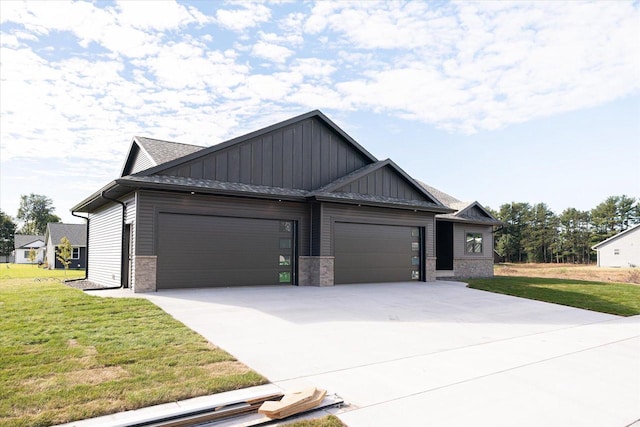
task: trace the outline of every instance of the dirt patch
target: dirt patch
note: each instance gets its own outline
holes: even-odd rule
[[[95,289],[101,289],[105,287],[103,286],[95,283],[88,280],[70,280],[68,281],[62,282],[67,286],[82,290]]]
[[[240,375],[245,373],[250,372],[250,368],[237,361],[228,361],[224,362],[220,362],[202,366],[210,375],[215,377],[233,375]]]
[[[569,279],[618,283],[623,283],[640,284],[640,268],[604,268],[593,265],[567,264],[542,264],[528,263],[526,264],[496,264],[494,268],[494,272],[496,276],[516,276]]]

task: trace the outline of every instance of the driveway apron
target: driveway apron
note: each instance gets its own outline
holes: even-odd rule
[[[469,289],[461,282],[344,285],[324,288],[287,286],[170,290],[143,295],[171,315],[285,389],[312,386],[324,388],[344,398],[351,406],[338,415],[349,427],[366,426],[627,426],[640,419],[640,316],[626,318]]]

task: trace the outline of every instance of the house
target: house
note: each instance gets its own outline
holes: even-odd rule
[[[436,276],[440,278],[453,277],[459,278],[480,277],[492,277],[495,257],[494,248],[494,229],[503,223],[494,217],[478,202],[463,202],[450,195],[421,182],[419,183],[446,206],[454,210],[454,212],[436,215]]]
[[[41,263],[44,259],[44,251],[45,243],[44,236],[36,235],[28,235],[14,234],[14,262],[17,264],[22,264]],[[35,249],[35,258],[33,263],[29,257],[31,249]]]
[[[635,267],[640,266],[640,223],[623,231],[614,236],[599,243],[593,246],[592,249],[597,251],[597,265],[600,267]]]
[[[87,232],[86,226],[82,224],[48,223],[45,235],[46,248],[45,253],[46,262],[49,269],[60,269],[64,268],[63,264],[57,258],[58,245],[64,236],[70,241],[72,248],[69,267],[71,269],[82,269],[86,268]]]
[[[473,238],[472,242],[448,243],[453,249],[469,247],[471,252],[452,259],[472,263],[478,260],[488,264],[492,258],[491,219],[479,204],[474,203],[462,209],[449,206],[391,161],[377,159],[319,111],[314,111],[207,148],[139,137],[134,137],[119,177],[73,207],[72,211],[86,214],[89,222],[88,279],[104,286],[123,286],[141,292],[163,289],[247,285],[301,285],[330,286],[334,284],[436,280],[437,222],[454,223],[455,229],[448,238]],[[491,275],[486,266],[473,271]]]

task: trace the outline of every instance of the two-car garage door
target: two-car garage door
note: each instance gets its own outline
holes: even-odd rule
[[[273,285],[294,283],[294,222],[281,220],[162,213],[158,214],[157,270],[157,289],[252,285]]]

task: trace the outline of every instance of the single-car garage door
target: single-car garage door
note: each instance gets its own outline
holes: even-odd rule
[[[293,221],[164,213],[160,213],[158,220],[158,243],[157,289],[253,285],[294,284],[294,225]]]
[[[418,227],[336,222],[334,226],[335,284],[358,283],[393,282],[415,280],[421,280],[423,275],[421,262],[423,250],[423,230]]]

